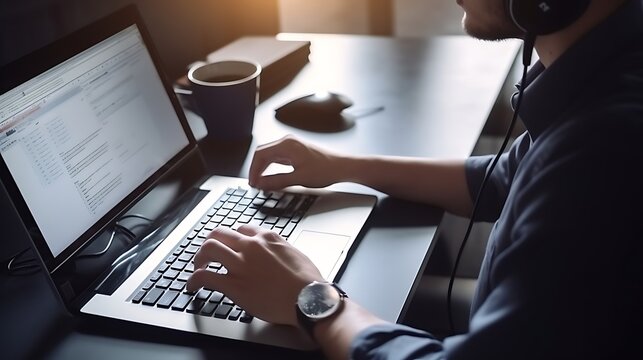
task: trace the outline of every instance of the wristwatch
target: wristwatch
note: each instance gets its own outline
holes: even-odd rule
[[[336,283],[322,282],[314,281],[303,288],[299,293],[295,307],[299,324],[308,334],[313,339],[313,331],[315,324],[336,314],[342,309],[344,300],[348,296]]]

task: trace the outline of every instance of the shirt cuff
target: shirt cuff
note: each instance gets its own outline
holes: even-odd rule
[[[377,324],[369,327],[359,332],[352,342],[351,347],[351,358],[356,360],[365,359],[381,358],[392,359],[416,359],[421,356],[426,356],[432,354],[438,355],[442,353],[443,349],[441,341],[437,340],[434,336],[427,332],[398,324]]]

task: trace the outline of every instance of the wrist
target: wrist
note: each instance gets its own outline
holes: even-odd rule
[[[336,182],[351,182],[360,183],[364,181],[361,178],[361,174],[363,174],[363,169],[365,165],[365,159],[357,156],[342,155],[336,157],[334,161],[335,165],[337,177]]]
[[[295,304],[295,308],[298,324],[311,338],[315,339],[314,331],[317,326],[322,323],[330,320],[342,312],[345,300],[348,296],[338,285],[334,283],[313,281],[302,289],[299,294]]]

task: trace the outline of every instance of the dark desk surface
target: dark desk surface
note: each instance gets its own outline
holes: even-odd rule
[[[204,149],[212,170],[225,175],[246,175],[254,147],[289,133],[334,150],[359,154],[379,154],[409,156],[463,158],[471,153],[519,50],[518,42],[489,43],[463,37],[442,37],[427,39],[402,39],[378,37],[335,35],[281,34],[282,39],[308,39],[312,41],[310,61],[287,86],[261,104],[257,110],[252,143],[226,152],[210,147]],[[47,286],[42,273],[23,277],[8,277],[4,271],[0,279],[2,322],[1,335],[3,357],[11,359],[33,354],[50,358],[145,358],[166,359],[233,358],[256,357],[257,352],[280,357],[299,357],[295,352],[185,334],[177,334],[166,330],[86,320],[65,315]],[[431,250],[433,237],[443,213],[439,210],[418,204],[391,199],[370,189],[353,184],[336,184],[332,188],[376,194],[381,200],[339,282],[354,299],[379,316],[391,322],[401,319]],[[293,98],[320,90],[329,90],[345,94],[354,100],[353,112],[383,107],[382,111],[358,119],[356,126],[343,132],[326,134],[308,132],[290,127],[274,119],[274,108]],[[193,119],[193,127],[199,128],[198,119]]]

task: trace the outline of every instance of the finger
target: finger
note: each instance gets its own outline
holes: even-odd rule
[[[229,269],[233,269],[237,267],[241,260],[239,254],[234,251],[220,241],[212,239],[207,239],[202,245],[195,255],[193,261],[195,269],[201,269],[206,267],[210,262],[215,261],[219,262]]]
[[[257,159],[258,160],[253,159],[249,173],[249,185],[256,188],[263,189],[264,183],[264,179],[271,174],[267,171],[271,165],[279,164],[278,165],[292,167],[292,159],[286,158],[266,158],[265,160]]]
[[[275,231],[264,228],[260,228],[259,233],[263,239],[269,242],[285,242],[285,239]]]
[[[261,183],[262,175],[271,163],[278,163],[284,165],[292,165],[292,151],[289,150],[290,146],[287,145],[291,143],[290,138],[287,136],[283,138],[267,144],[261,145],[255,150],[249,172],[249,180],[251,186],[258,187],[257,185]]]
[[[204,269],[196,269],[192,275],[188,278],[186,286],[186,291],[196,291],[203,287],[208,289],[220,291],[224,293],[227,293],[233,278],[227,275],[215,273],[215,272]]]
[[[272,149],[280,140],[266,144],[258,146],[254,152],[249,171],[249,178],[251,186],[255,186],[254,183],[260,178],[262,174],[271,163],[275,161]]]
[[[240,226],[237,230],[240,233],[244,235],[252,237],[259,233],[262,228],[261,227],[252,225],[245,224]]]
[[[240,251],[240,245],[242,241],[245,236],[237,231],[225,226],[219,226],[211,231],[207,237],[210,239],[215,239],[219,241],[227,246],[231,249],[236,252]]]
[[[258,188],[265,190],[277,190],[285,188],[289,186],[296,185],[301,185],[301,181],[299,181],[299,177],[296,168],[294,172],[288,173],[282,173],[262,176],[257,182],[255,186]]]

